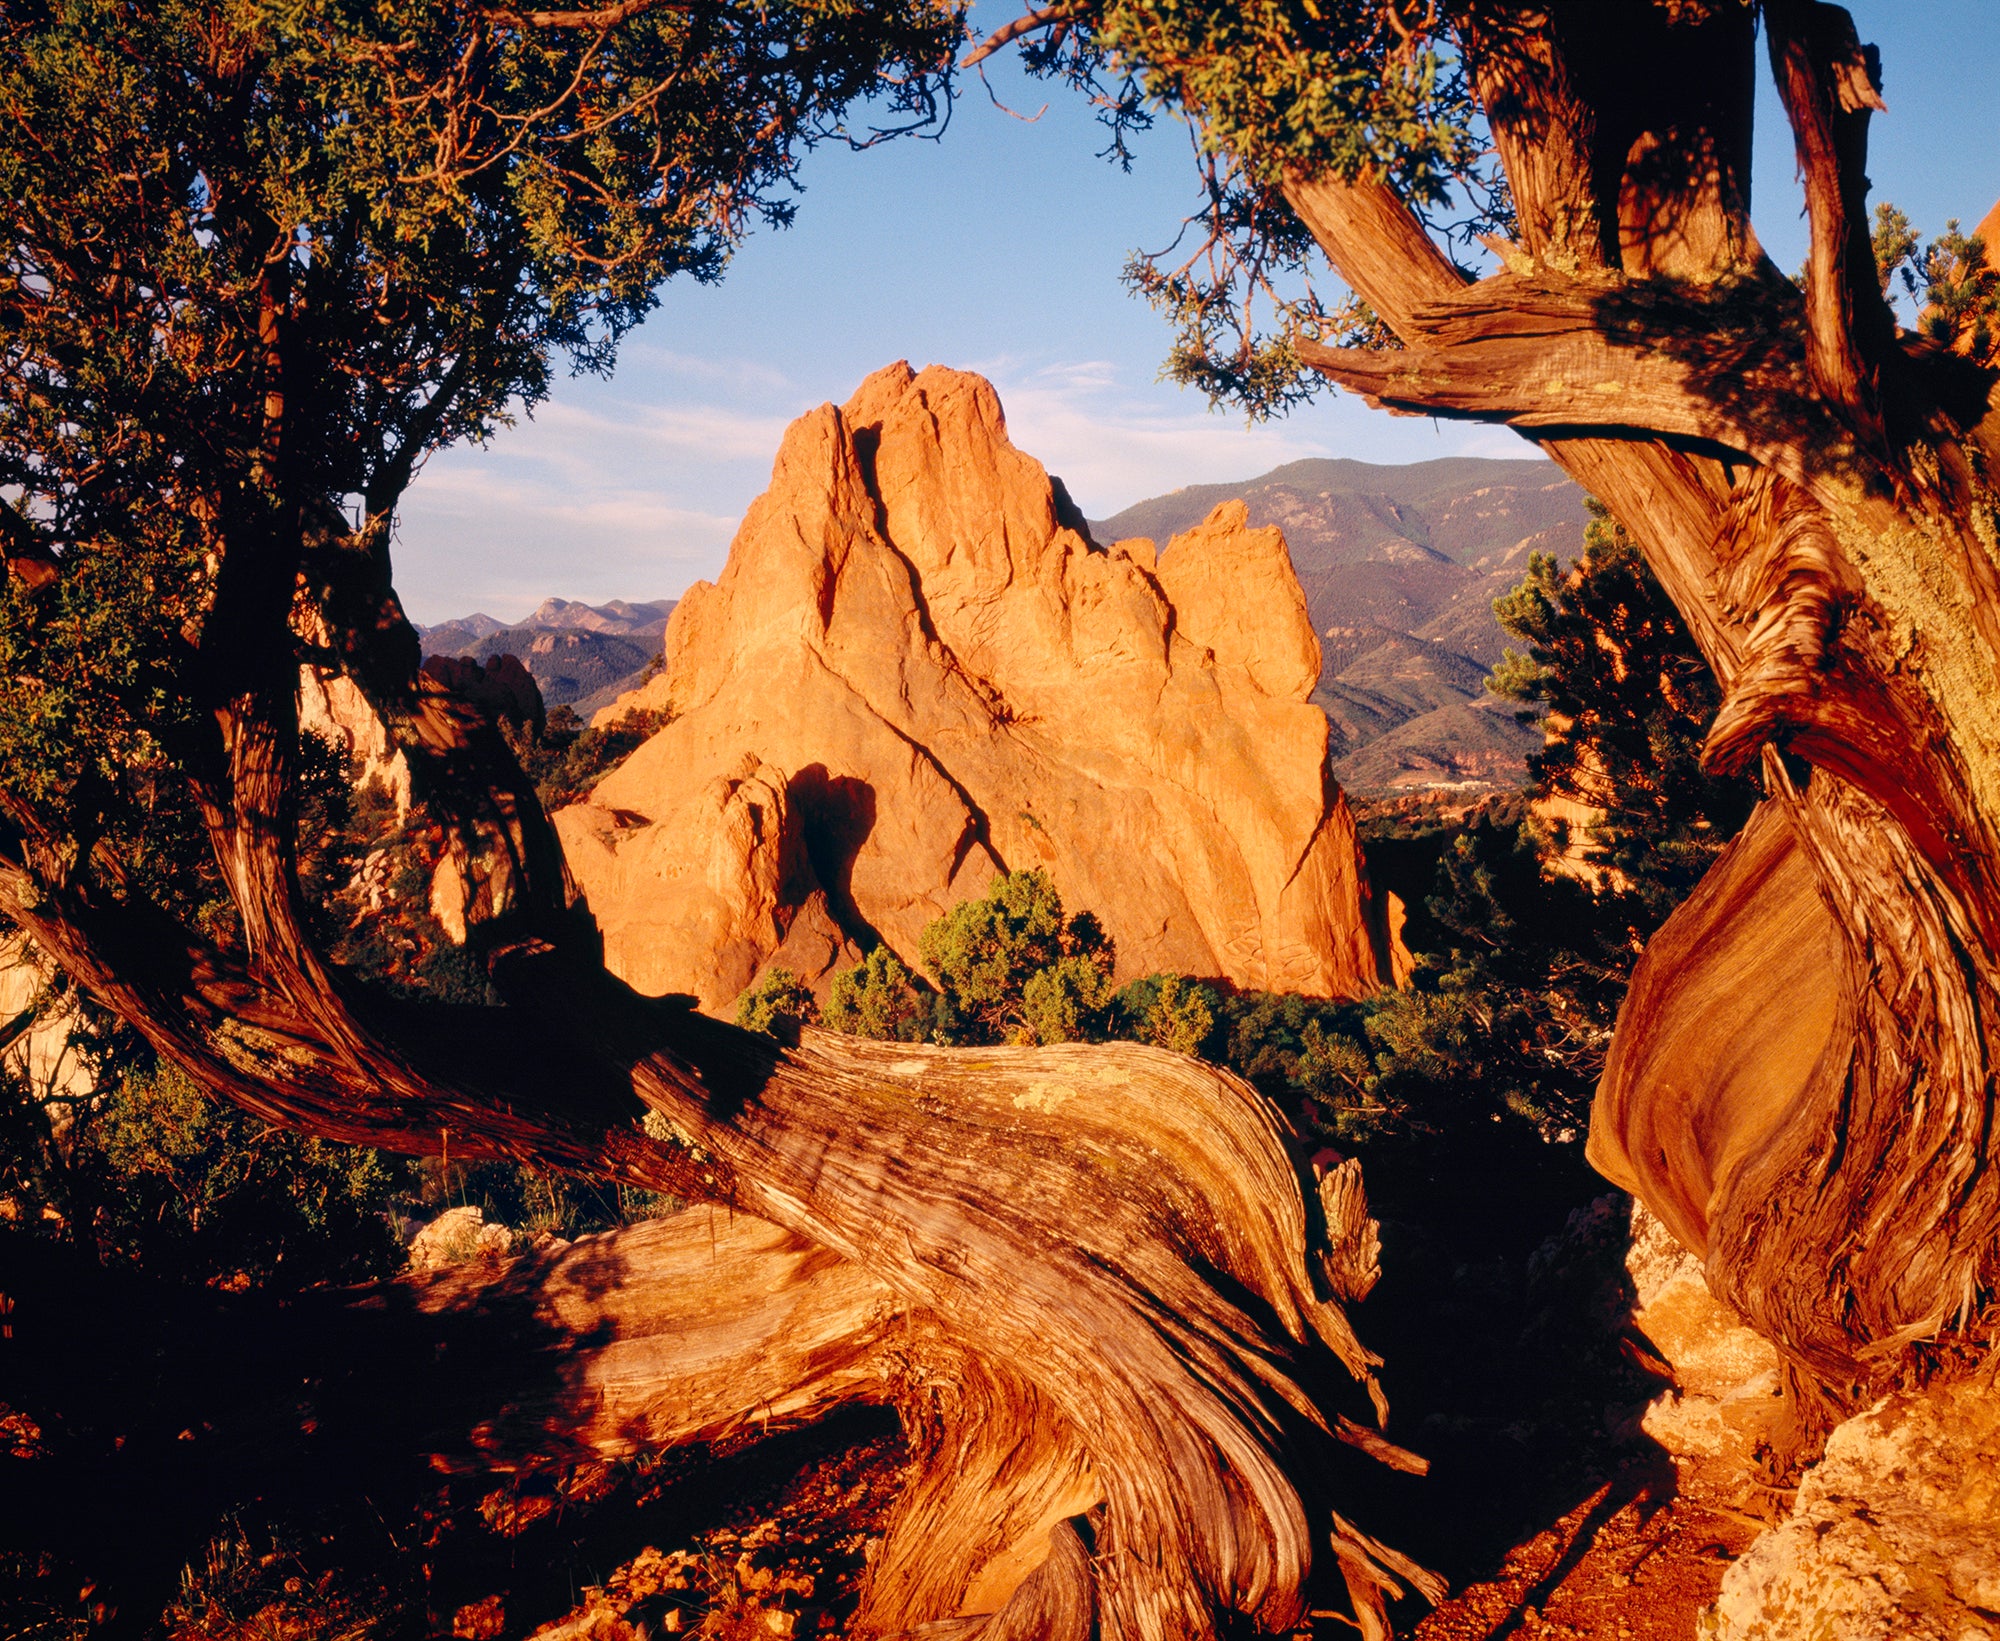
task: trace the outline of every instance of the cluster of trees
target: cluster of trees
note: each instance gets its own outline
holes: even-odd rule
[[[834,1030],[874,1039],[961,1045],[1095,1041],[1107,1037],[1114,1010],[1114,944],[1089,911],[1066,916],[1060,895],[1044,871],[1019,871],[996,877],[987,898],[962,903],[923,930],[919,948],[929,978],[914,977],[886,945],[878,945],[861,964],[832,977],[823,1022]],[[738,1023],[754,1030],[782,1030],[785,1023],[821,1023],[821,1011],[812,993],[791,970],[774,966],[739,1000]]]
[[[914,975],[885,944],[877,946],[861,963],[832,977],[823,1007],[797,975],[780,965],[769,968],[738,1002],[737,1024],[784,1038],[806,1023],[870,1039],[962,1045],[1125,1041],[1147,1043],[1229,1067],[1298,1108],[1298,1097],[1320,1100],[1326,1126],[1352,1132],[1366,1111],[1365,1062],[1352,1043],[1363,1007],[1287,994],[1237,991],[1225,983],[1163,972],[1115,985],[1115,944],[1088,910],[1068,915],[1048,873],[1031,869],[997,876],[985,898],[961,903],[919,936],[923,973]]]
[[[662,710],[638,708],[627,711],[611,724],[599,726],[586,725],[569,706],[562,704],[550,710],[541,726],[524,725],[508,734],[509,743],[529,779],[534,782],[539,803],[549,812],[581,800],[600,779],[665,724],[668,714]]]
[[[134,1067],[89,1094],[37,1099],[17,1075],[0,1075],[0,1195],[19,1230],[61,1238],[100,1263],[141,1269],[163,1281],[288,1289],[386,1275],[402,1262],[394,1209],[420,1203],[413,1167],[368,1148],[346,1146],[276,1129],[213,1101],[172,1066]]]

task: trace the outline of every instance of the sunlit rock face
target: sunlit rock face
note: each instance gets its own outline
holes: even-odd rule
[[[1708,1641],[2000,1641],[2000,1389],[1990,1368],[1972,1379],[1894,1394],[1831,1433],[1823,1459],[1804,1473],[1790,1518],[1760,1538],[1726,1573],[1719,1600],[1700,1631]]]
[[[1759,1445],[1772,1437],[1784,1412],[1780,1391],[1782,1365],[1776,1349],[1710,1292],[1699,1259],[1679,1243],[1658,1217],[1635,1199],[1631,1211],[1631,1245],[1625,1263],[1634,1288],[1634,1326],[1673,1372],[1673,1383],[1645,1408],[1640,1429],[1678,1459],[1720,1461],[1726,1474],[1754,1474]]]
[[[667,671],[608,710],[665,708],[672,721],[555,823],[614,970],[646,993],[689,992],[719,1011],[772,962],[820,980],[879,939],[914,963],[921,928],[1007,869],[1047,869],[1070,908],[1095,911],[1117,943],[1121,976],[1168,970],[1321,996],[1370,993],[1398,963],[1387,899],[1370,896],[1347,807],[1328,770],[1326,719],[1308,700],[1319,670],[1319,647],[1280,532],[1248,529],[1241,503],[1224,506],[1158,553],[1150,540],[1098,547],[1058,481],[1010,443],[995,390],[974,374],[897,364],[871,376],[845,406],[815,409],[787,430],[768,492],[750,508],[719,580],[689,590],[666,632]]]

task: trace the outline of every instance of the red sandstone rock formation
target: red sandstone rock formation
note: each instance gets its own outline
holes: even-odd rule
[[[1387,902],[1370,898],[1346,804],[1327,769],[1327,722],[1309,701],[1320,650],[1280,532],[1248,529],[1241,503],[1224,506],[1157,556],[1150,540],[1098,548],[1058,482],[1010,443],[993,387],[968,373],[898,364],[872,375],[845,407],[821,406],[788,429],[768,492],[750,509],[718,582],[692,588],[671,618],[666,673],[617,705],[667,708],[673,720],[557,823],[572,870],[605,936],[607,964],[641,991],[686,991],[720,1011],[773,960],[817,980],[878,936],[914,964],[920,929],[1005,869],[1046,868],[1070,906],[1094,910],[1117,942],[1121,977],[1168,969],[1323,996],[1372,992],[1394,963]]]
[[[476,706],[492,720],[506,719],[539,732],[545,723],[545,707],[536,681],[522,661],[511,653],[488,656],[483,664],[476,658],[437,654],[426,657],[421,671],[440,682],[459,698]]]

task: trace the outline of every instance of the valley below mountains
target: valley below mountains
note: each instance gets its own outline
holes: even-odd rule
[[[1138,503],[1088,527],[1104,546],[1138,536],[1163,544],[1200,523],[1221,503],[1241,501],[1250,527],[1282,530],[1322,652],[1311,700],[1329,719],[1334,772],[1343,790],[1360,795],[1392,794],[1439,786],[1518,787],[1540,736],[1483,686],[1508,641],[1491,611],[1494,599],[1522,580],[1531,552],[1549,552],[1566,565],[1579,551],[1587,518],[1581,489],[1545,461],[1451,458],[1396,467],[1335,458],[1298,461],[1244,481],[1188,487]],[[511,625],[480,613],[420,629],[426,653],[487,659],[512,653],[528,668],[549,707],[567,705],[585,720],[636,687],[660,650],[674,599],[598,605],[549,598],[529,616]]]
[[[1587,516],[1582,491],[1547,461],[1451,458],[1397,467],[1340,459],[1303,460],[1238,483],[1193,486],[1137,504],[1090,526],[1099,542],[1144,535],[1161,542],[1200,521],[1220,502],[1241,501],[1250,525],[1282,530],[1321,645],[1321,668],[1311,699],[1326,712],[1333,730],[1334,773],[1350,794],[1384,794],[1443,785],[1519,786],[1540,736],[1516,720],[1514,706],[1488,695],[1483,682],[1508,642],[1492,612],[1493,600],[1523,579],[1531,552],[1549,552],[1565,565],[1579,552]]]

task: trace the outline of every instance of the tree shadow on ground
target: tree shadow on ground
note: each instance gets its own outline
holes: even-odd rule
[[[0,1634],[123,1636],[202,1633],[282,1611],[385,1638],[449,1634],[461,1609],[498,1597],[511,1636],[571,1610],[584,1588],[645,1547],[685,1541],[774,1502],[803,1473],[835,1456],[894,1475],[902,1455],[894,1414],[879,1408],[847,1408],[811,1428],[616,1462],[564,1445],[565,1361],[593,1342],[540,1318],[526,1260],[516,1280],[466,1281],[470,1301],[441,1310],[419,1307],[420,1283],[277,1297],[178,1287],[98,1267],[57,1246],[24,1240],[2,1247],[12,1336],[0,1342],[0,1412],[13,1416],[0,1450]],[[621,1262],[609,1238],[565,1268],[585,1296],[621,1280]],[[505,1445],[507,1470],[480,1465],[481,1444]]]
[[[1365,1497],[1371,1531],[1444,1574],[1454,1590],[1493,1577],[1513,1550],[1593,1499],[1557,1565],[1541,1578],[1551,1589],[1567,1576],[1602,1526],[1633,1503],[1651,1513],[1675,1496],[1674,1467],[1667,1453],[1638,1429],[1638,1415],[1665,1383],[1627,1349],[1636,1294],[1625,1265],[1631,1204],[1583,1166],[1578,1145],[1550,1146],[1531,1140],[1474,1147],[1435,1141],[1363,1157],[1372,1205],[1382,1224],[1382,1282],[1355,1318],[1364,1340],[1387,1359],[1382,1376],[1392,1404],[1388,1435],[1432,1461],[1428,1477],[1355,1474],[1356,1510]],[[1422,1615],[1412,1602],[1400,1616],[1407,1625]]]

